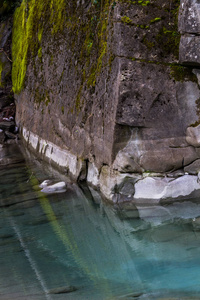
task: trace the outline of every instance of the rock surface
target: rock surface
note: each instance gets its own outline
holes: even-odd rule
[[[197,175],[200,170],[200,159],[197,159],[197,160],[193,162],[193,163],[189,165],[184,168],[184,172],[188,173],[192,175]]]
[[[56,183],[52,185],[48,185],[43,187],[41,191],[41,192],[49,194],[58,193],[62,193],[66,191],[66,183],[64,182],[59,182],[57,183]]]
[[[184,197],[189,195],[193,192],[196,191],[200,192],[200,184],[198,181],[196,176],[189,175],[185,175],[176,179],[162,178],[158,178],[148,177],[143,179],[139,181],[135,184],[135,191],[134,198],[137,199],[153,199],[158,200],[159,203],[161,199],[171,199],[180,197]]]
[[[86,180],[94,187],[99,188],[105,197],[114,202],[126,202],[141,198],[152,199],[184,197],[199,188],[197,177],[185,175],[184,171],[190,166],[194,169],[193,163],[200,158],[200,140],[198,130],[200,111],[199,107],[200,92],[199,87],[200,75],[197,66],[200,62],[199,50],[200,16],[200,5],[198,0],[181,0],[178,27],[176,23],[179,5],[177,1],[154,0],[143,3],[139,1],[127,2],[104,1],[100,15],[95,3],[91,5],[88,1],[80,3],[68,2],[68,8],[60,7],[62,14],[67,21],[49,19],[49,0],[44,3],[45,8],[43,17],[45,24],[39,18],[40,7],[36,2],[29,0],[30,9],[24,26],[31,26],[33,35],[24,40],[17,41],[17,30],[22,30],[16,16],[13,29],[13,43],[27,43],[30,51],[21,53],[13,47],[13,74],[22,74],[12,79],[16,102],[16,120],[26,144],[41,157],[62,169],[76,180]],[[22,58],[23,69],[19,69],[15,62]],[[145,173],[160,173],[155,176],[145,178]],[[182,176],[177,178],[176,170]],[[173,182],[169,176],[176,178]],[[33,16],[32,11],[38,12]],[[37,32],[42,32],[41,37]]]

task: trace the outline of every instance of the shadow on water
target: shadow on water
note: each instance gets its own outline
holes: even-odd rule
[[[200,203],[187,201],[163,206],[136,206],[126,203],[119,206],[113,206],[103,203],[98,193],[82,184],[81,188],[67,180],[67,192],[58,194],[45,194],[40,191],[39,184],[45,179],[51,179],[56,182],[65,178],[37,162],[34,158],[25,161],[17,145],[11,145],[1,150],[0,181],[1,186],[0,203],[0,300],[23,299],[33,300],[47,299],[51,300],[76,299],[164,299],[200,299]]]

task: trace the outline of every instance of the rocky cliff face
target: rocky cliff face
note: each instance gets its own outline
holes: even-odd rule
[[[188,195],[200,188],[196,176],[200,170],[200,155],[199,102],[200,97],[199,82],[200,78],[198,45],[199,33],[199,18],[200,10],[198,1],[157,0],[125,1],[59,1],[53,0],[40,3],[30,0],[29,2],[23,1],[20,7],[15,11],[12,42],[12,56],[13,60],[12,77],[17,108],[16,119],[27,144],[45,159],[62,168],[75,179],[86,180],[94,186],[99,187],[104,196],[114,202],[147,199],[163,199]]]

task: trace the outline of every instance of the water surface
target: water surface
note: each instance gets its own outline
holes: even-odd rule
[[[0,152],[1,158],[10,163],[0,166],[0,294],[0,300],[22,299],[33,300],[47,299],[51,300],[76,299],[164,299],[200,299],[200,218],[200,206],[198,200],[172,204],[164,207],[141,206],[138,211],[133,205],[113,206],[104,204],[96,192],[91,193],[87,186],[79,187],[45,165],[40,164],[32,157],[25,162],[17,146],[10,145]],[[39,186],[42,181],[49,178],[56,182],[64,178],[67,182],[67,192],[48,195],[41,192]],[[66,293],[54,294],[58,289],[63,290],[74,286],[76,290]]]

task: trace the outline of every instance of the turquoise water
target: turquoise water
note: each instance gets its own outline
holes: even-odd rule
[[[90,299],[200,299],[200,219],[200,204],[196,201],[188,201],[173,204],[163,207],[152,207],[144,206],[137,209],[130,205],[112,206],[104,204],[97,193],[91,191],[85,186],[79,187],[75,184],[67,183],[68,188],[65,193],[47,195],[40,192],[39,185],[44,179],[51,179],[55,181],[63,180],[63,176],[32,158],[25,162],[16,145],[5,148],[0,157],[9,161],[9,165],[0,165],[0,185],[1,189],[0,200],[0,300],[18,299],[37,300],[44,299],[54,300],[70,299]],[[56,287],[61,291],[72,286],[77,290],[66,293],[55,294]]]

